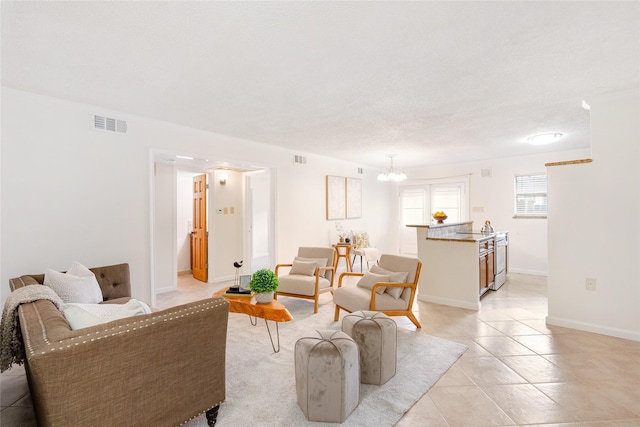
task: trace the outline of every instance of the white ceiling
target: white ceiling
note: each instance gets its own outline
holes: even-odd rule
[[[2,1],[2,85],[8,86],[297,150],[343,158],[374,166],[388,166],[387,154],[395,153],[397,167],[459,162],[548,151],[588,147],[589,112],[580,107],[582,100],[597,94],[640,87],[640,2],[519,1],[515,2],[20,2]],[[528,146],[526,137],[545,131],[564,132],[565,138],[551,146]]]

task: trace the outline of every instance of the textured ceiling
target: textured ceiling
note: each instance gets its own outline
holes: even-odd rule
[[[301,151],[329,155],[376,166],[388,165],[387,154],[396,153],[396,167],[456,162],[588,147],[589,112],[581,108],[581,101],[599,93],[640,87],[640,2],[628,2],[483,2],[2,2],[2,85],[64,98]],[[525,141],[529,135],[554,130],[567,136],[552,146],[531,147]]]

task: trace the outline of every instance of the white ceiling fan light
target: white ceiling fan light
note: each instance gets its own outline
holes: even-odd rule
[[[387,172],[380,172],[377,178],[380,181],[393,181],[398,182],[403,181],[407,179],[407,175],[401,170],[395,170],[393,163],[393,158],[397,155],[391,154],[387,156],[390,157],[390,166]]]
[[[544,145],[554,143],[561,139],[563,136],[563,134],[558,132],[552,132],[548,133],[544,133],[535,135],[527,138],[527,142],[532,145]]]

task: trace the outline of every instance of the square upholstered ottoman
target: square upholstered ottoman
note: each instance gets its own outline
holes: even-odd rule
[[[395,322],[383,313],[371,311],[358,311],[343,317],[342,330],[356,342],[359,348],[360,356],[360,362],[361,382],[366,384],[382,385],[395,375],[397,362],[397,327]]]
[[[295,345],[295,368],[296,388],[298,404],[309,421],[329,422],[342,423],[358,405],[359,401],[360,374],[358,348],[355,342],[343,332],[334,330],[317,330],[313,336],[300,338]]]

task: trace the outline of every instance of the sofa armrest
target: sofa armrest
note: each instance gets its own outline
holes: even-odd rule
[[[228,302],[222,298],[210,298],[145,315],[132,317],[69,332],[59,341],[38,340],[38,345],[27,349],[27,368],[34,407],[40,425],[47,426],[81,425],[102,426],[127,425],[178,425],[219,404],[225,397],[225,366]]]

